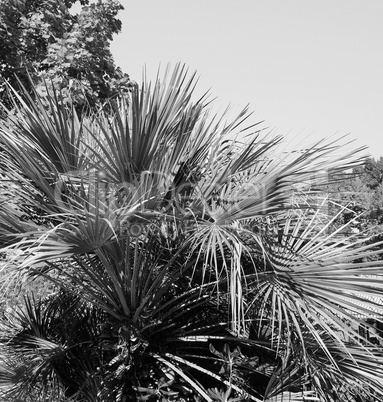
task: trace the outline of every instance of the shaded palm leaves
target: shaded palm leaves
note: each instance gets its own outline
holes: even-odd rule
[[[13,256],[2,272],[7,286],[12,279],[44,278],[54,284],[58,292],[37,302],[27,298],[25,308],[5,319],[0,384],[5,395],[23,397],[32,392],[81,401],[172,400],[266,400],[292,392],[296,401],[316,394],[327,401],[357,398],[361,392],[382,394],[383,388],[376,373],[381,362],[379,348],[363,339],[355,328],[373,305],[380,315],[380,307],[363,295],[381,296],[380,260],[369,261],[369,256],[379,254],[375,246],[366,246],[363,239],[343,239],[341,229],[331,233],[331,221],[322,212],[324,204],[315,188],[327,183],[323,170],[337,171],[354,166],[360,161],[352,153],[339,158],[339,144],[321,141],[302,152],[278,152],[279,139],[269,137],[251,127],[241,129],[248,113],[244,111],[230,125],[211,115],[205,98],[193,104],[194,77],[189,78],[180,65],[162,80],[133,88],[129,104],[116,101],[105,111],[78,119],[73,108],[65,107],[59,94],[35,99],[13,92],[13,109],[1,124],[3,194],[0,209],[0,239],[3,252]]]

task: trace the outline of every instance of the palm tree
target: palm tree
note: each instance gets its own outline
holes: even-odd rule
[[[23,283],[23,303],[3,315],[1,336],[0,391],[8,400],[97,401],[260,401],[289,400],[358,401],[383,394],[381,348],[364,338],[356,329],[373,310],[378,321],[382,312],[379,303],[383,285],[378,244],[369,245],[362,236],[345,237],[343,227],[332,230],[334,218],[325,215],[320,188],[328,183],[324,171],[336,172],[355,167],[363,160],[354,153],[344,154],[339,142],[321,141],[300,152],[281,152],[281,139],[265,134],[256,124],[246,128],[247,109],[230,123],[212,114],[206,97],[194,102],[195,75],[189,76],[184,67],[178,64],[172,72],[167,71],[163,79],[133,87],[129,101],[113,100],[106,109],[82,117],[55,92],[45,98],[10,89],[13,106],[0,126],[2,190],[0,228],[1,252],[6,258],[1,270],[4,293]]]

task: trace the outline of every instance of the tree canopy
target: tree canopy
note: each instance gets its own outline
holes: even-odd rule
[[[335,174],[329,174],[332,181],[327,188],[329,193],[330,211],[333,215],[342,210],[341,214],[337,217],[337,224],[351,223],[349,230],[365,232],[367,230],[372,234],[377,235],[376,240],[378,240],[383,229],[383,156],[377,159],[367,158],[362,165],[350,170]]]
[[[4,102],[6,95],[5,80],[15,87],[18,79],[29,90],[33,82],[39,93],[43,93],[53,86],[63,92],[64,99],[71,99],[78,107],[91,106],[104,101],[114,95],[128,90],[130,77],[115,65],[110,49],[110,43],[114,35],[121,31],[121,21],[117,18],[118,12],[124,7],[116,0],[105,0],[90,4],[88,0],[80,0],[81,9],[78,13],[73,11],[74,0],[0,0],[0,39],[2,46],[0,57],[0,95]]]

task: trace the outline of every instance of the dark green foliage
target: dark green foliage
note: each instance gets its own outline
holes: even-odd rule
[[[355,233],[368,231],[375,236],[375,241],[381,240],[380,235],[383,229],[383,159],[381,158],[376,160],[367,158],[364,164],[350,171],[344,172],[331,177],[337,181],[328,187],[329,192],[330,210],[331,214],[336,214],[340,209],[344,208],[336,220],[336,224],[340,225],[351,222],[349,226],[349,231]]]
[[[89,1],[81,1],[82,8],[79,13],[72,13],[72,5],[77,1],[49,0],[0,0],[0,41],[2,45],[0,56],[0,95],[3,102],[7,99],[5,81],[16,87],[18,78],[26,88],[31,89],[31,79],[38,92],[43,93],[47,91],[46,85],[61,89],[65,99],[74,103],[78,109],[101,103],[118,93],[129,90],[129,77],[116,67],[110,51],[110,40],[121,30],[121,23],[117,18],[117,13],[124,7],[116,0],[110,0],[89,4]]]

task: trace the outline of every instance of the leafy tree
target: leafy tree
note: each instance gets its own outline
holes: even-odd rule
[[[357,169],[354,170],[361,175],[365,181],[367,186],[374,191],[378,187],[383,183],[383,157],[378,158],[380,159],[375,159],[371,158],[367,159],[363,165]]]
[[[357,328],[371,311],[380,319],[382,311],[377,299],[382,293],[381,260],[364,261],[362,257],[379,256],[375,248],[332,228],[333,219],[323,215],[323,203],[305,183],[311,182],[313,187],[326,185],[325,175],[313,173],[329,169],[336,173],[359,165],[354,153],[339,158],[340,144],[320,141],[311,148],[290,154],[277,151],[280,138],[271,138],[252,126],[245,128],[246,110],[230,123],[212,116],[205,99],[192,103],[194,76],[189,78],[184,68],[180,66],[162,80],[134,86],[129,102],[113,103],[113,112],[78,117],[71,102],[66,104],[59,93],[45,97],[13,94],[15,108],[1,123],[0,134],[4,151],[0,233],[1,251],[9,256],[3,268],[3,284],[30,283],[40,277],[55,287],[40,298],[27,297],[24,306],[4,318],[1,341],[0,388],[4,398],[29,400],[126,401],[264,401],[289,395],[295,400],[356,401],[382,398],[383,348],[360,335]]]
[[[331,205],[330,211],[333,215],[339,213],[337,220],[338,225],[353,221],[349,226],[349,231],[358,231],[363,232],[368,231],[376,236],[375,240],[379,240],[379,235],[382,231],[383,227],[383,158],[376,160],[369,158],[361,165],[355,168],[351,171],[346,171],[339,174],[331,174],[330,176],[333,181],[327,188]]]
[[[2,44],[2,51],[0,55],[0,72],[1,96],[4,102],[7,96],[4,84],[6,80],[15,87],[18,78],[26,88],[31,89],[31,79],[37,88],[38,92],[43,93],[53,86],[62,90],[64,98],[75,102],[78,108],[104,101],[118,92],[129,89],[129,77],[116,67],[110,51],[110,43],[112,36],[120,31],[121,23],[117,18],[118,11],[123,8],[117,0],[106,0],[91,4],[86,0],[80,1],[82,8],[80,13],[70,12],[75,0],[0,0],[0,40]]]

